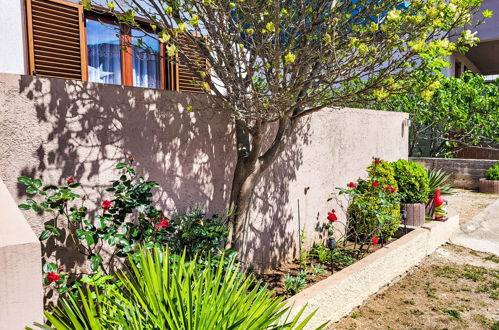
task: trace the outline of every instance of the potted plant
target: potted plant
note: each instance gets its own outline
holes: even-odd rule
[[[395,173],[395,178],[397,181],[399,192],[401,196],[401,211],[406,214],[405,220],[405,224],[411,226],[420,226],[424,224],[425,220],[425,208],[429,198],[430,187],[429,186],[429,180],[427,172],[424,167],[414,162],[401,159],[391,164]]]
[[[441,169],[427,169],[430,190],[429,195],[429,200],[426,205],[426,217],[433,217],[435,209],[434,198],[436,194],[439,190],[442,195],[448,195],[453,193],[453,189],[450,183],[451,175],[447,173]]]
[[[486,178],[481,178],[479,181],[479,191],[483,193],[486,193],[499,194],[499,162],[498,162],[487,170],[486,173]]]

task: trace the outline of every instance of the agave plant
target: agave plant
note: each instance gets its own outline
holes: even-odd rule
[[[196,261],[190,261],[183,257],[174,258],[166,250],[155,248],[153,250],[141,249],[138,264],[132,263],[129,270],[118,275],[119,280],[101,287],[95,286],[82,289],[62,299],[60,305],[54,309],[52,313],[46,312],[46,319],[52,324],[36,325],[44,329],[197,329],[300,329],[306,325],[314,313],[302,318],[304,307],[291,319],[290,312],[281,298],[277,298],[263,286],[255,282],[252,276],[243,275],[234,259],[227,265],[223,256],[215,267],[200,267]]]
[[[432,169],[428,170],[428,174],[430,187],[430,199],[434,196],[437,190],[440,189],[442,194],[453,194],[453,188],[449,183],[451,175],[440,169]]]

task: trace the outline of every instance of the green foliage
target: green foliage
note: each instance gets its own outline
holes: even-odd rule
[[[321,244],[314,244],[312,250],[312,256],[316,258],[321,264],[325,264],[330,262],[331,256],[331,252],[328,248]]]
[[[401,218],[399,200],[399,195],[395,192],[397,188],[397,183],[394,174],[394,170],[388,162],[375,159],[368,169],[368,180],[363,180],[359,179],[355,188],[351,189],[340,189],[340,194],[348,194],[351,198],[351,202],[348,208],[348,227],[347,231],[352,239],[356,241],[367,242],[374,236],[381,237],[388,241],[399,228]]]
[[[415,83],[409,93],[399,93],[376,104],[376,109],[405,112],[409,112],[412,123],[410,130],[410,156],[436,157],[449,156],[457,148],[469,145],[477,145],[495,147],[499,144],[499,91],[499,79],[492,84],[486,83],[483,76],[465,72],[461,78],[446,77],[437,82],[438,76],[419,73],[415,74],[420,83]],[[427,98],[422,93],[428,84],[433,82],[436,91]]]
[[[221,216],[215,215],[211,218],[205,217],[202,206],[198,205],[184,213],[180,213],[174,216],[174,220],[170,222],[167,229],[168,235],[168,243],[172,252],[178,254],[182,254],[184,250],[190,258],[196,255],[201,257],[205,257],[209,254],[216,254],[225,243],[229,232],[227,222],[231,212],[226,212]]]
[[[298,319],[303,313],[304,308],[293,319],[289,319],[289,310],[281,298],[275,298],[271,293],[254,281],[252,277],[247,277],[239,272],[239,265],[232,260],[229,267],[225,267],[222,258],[216,267],[200,268],[196,261],[190,261],[184,257],[172,258],[167,251],[155,247],[153,250],[141,249],[138,255],[138,266],[129,258],[131,266],[129,270],[118,275],[119,281],[109,281],[99,285],[90,284],[61,300],[58,306],[44,314],[51,325],[47,324],[37,326],[47,329],[197,329],[301,329],[315,313],[310,314],[299,324]]]
[[[137,176],[133,163],[134,158],[130,156],[127,163],[118,163],[115,168],[122,173],[118,179],[111,181],[111,187],[106,189],[110,200],[95,201],[95,208],[89,208],[84,201],[89,199],[74,191],[81,186],[72,176],[66,179],[66,185],[43,185],[42,180],[19,176],[18,181],[26,186],[26,193],[39,197],[39,201],[33,197],[18,206],[22,210],[30,210],[53,215],[45,224],[45,228],[39,238],[43,245],[52,237],[58,238],[54,242],[63,248],[66,242],[74,242],[79,252],[86,256],[88,267],[95,273],[99,270],[107,273],[128,256],[136,255],[139,244],[150,248],[156,245],[163,246],[167,244],[171,245],[172,252],[179,254],[186,252],[188,257],[198,256],[205,257],[209,254],[217,255],[228,236],[227,218],[231,213],[228,212],[221,217],[215,215],[210,218],[205,217],[202,208],[198,206],[185,213],[177,214],[173,220],[166,217],[164,212],[153,205],[153,189],[159,187],[158,183]],[[67,283],[69,273],[55,269],[46,270],[44,265],[44,274],[57,273],[62,279],[55,282],[59,292],[65,292],[72,286]],[[104,259],[102,252],[104,247],[110,255],[109,259]],[[70,240],[66,239],[61,233],[69,236]],[[53,264],[47,260],[44,260],[44,264]],[[45,278],[46,285],[51,283]],[[76,278],[80,275],[74,274]]]
[[[499,162],[498,162],[487,170],[486,173],[486,179],[489,180],[499,180]]]
[[[440,189],[442,194],[452,194],[452,187],[449,183],[451,175],[440,169],[433,169],[427,171],[429,180],[429,186],[430,190],[429,194],[429,198],[433,198],[437,190]]]
[[[305,287],[307,283],[307,279],[306,279],[308,275],[307,271],[303,270],[296,276],[292,276],[288,274],[287,276],[284,280],[284,290],[288,296],[290,296],[295,294],[299,292]]]
[[[401,195],[401,201],[404,203],[426,203],[429,199],[429,193],[430,191],[428,174],[424,167],[412,161],[408,161],[403,159],[390,163],[394,170],[395,178],[397,181],[399,192]]]
[[[394,188],[398,188],[397,181],[395,177],[395,172],[393,166],[389,162],[375,158],[371,165],[367,169],[368,174],[368,178],[372,180],[377,182],[381,187],[385,187],[390,186]]]
[[[324,266],[322,264],[314,265],[313,262],[310,266],[312,272],[311,273],[312,276],[317,276],[325,274],[327,272],[324,270]]]

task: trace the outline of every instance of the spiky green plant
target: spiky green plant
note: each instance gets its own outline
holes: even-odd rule
[[[440,189],[442,194],[453,194],[453,187],[449,184],[451,175],[440,169],[432,169],[428,170],[428,174],[430,189],[429,198],[433,198],[437,190]]]
[[[314,313],[309,315],[299,322],[304,310],[300,310],[294,318],[290,319],[290,311],[281,298],[277,298],[263,286],[254,282],[254,277],[241,274],[238,264],[233,259],[228,265],[224,263],[223,256],[215,267],[200,267],[196,261],[189,261],[184,257],[172,258],[167,251],[156,248],[152,250],[142,249],[138,264],[132,263],[129,270],[118,275],[119,281],[100,287],[88,287],[64,298],[52,313],[46,312],[46,316],[51,325],[37,325],[45,329],[197,329],[300,329],[310,320]]]

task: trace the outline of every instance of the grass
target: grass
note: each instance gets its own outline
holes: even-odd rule
[[[485,256],[484,260],[491,261],[495,263],[499,263],[499,257],[498,257],[494,255],[490,255],[486,257]]]
[[[456,319],[461,319],[461,313],[459,311],[455,310],[447,310],[443,312],[451,317],[451,318]]]

